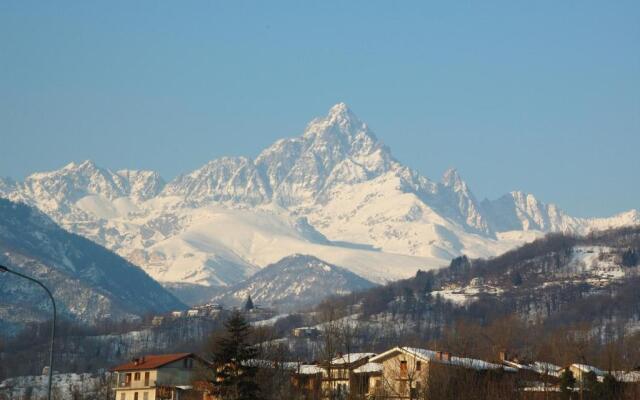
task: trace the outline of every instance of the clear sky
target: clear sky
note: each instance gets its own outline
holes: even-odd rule
[[[368,124],[402,162],[437,180],[447,167],[456,166],[479,198],[494,198],[513,189],[529,191],[575,215],[606,215],[640,206],[640,1],[447,1],[437,2],[383,1],[202,1],[181,2],[109,1],[40,2],[1,0],[0,6],[0,175],[21,179],[30,172],[58,168],[71,161],[91,159],[103,167],[157,169],[167,180],[222,155],[254,156],[277,138],[299,135],[312,117],[324,115],[333,104],[343,100]]]

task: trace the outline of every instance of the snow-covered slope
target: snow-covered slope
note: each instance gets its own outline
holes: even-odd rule
[[[316,304],[327,297],[333,295],[341,295],[373,287],[372,283],[345,269],[325,262],[315,257],[297,254],[285,258],[262,269],[248,279],[233,286],[220,295],[216,296],[213,300],[229,305],[240,305],[250,295],[255,302],[259,304],[274,306],[283,311],[297,309]]]
[[[120,320],[140,317],[151,312],[164,312],[184,306],[176,298],[136,266],[108,250],[86,239],[70,233],[60,228],[49,218],[31,207],[0,199],[0,264],[42,281],[50,288],[56,300],[58,311],[63,317],[87,323],[94,323],[105,318]],[[48,299],[42,289],[24,279],[8,274],[3,274],[0,284],[0,328],[11,328],[12,321],[37,321],[49,316]]]
[[[313,255],[327,262],[342,266],[367,279],[379,283],[413,275],[416,270],[444,266],[453,257],[464,254],[474,257],[492,256],[550,231],[585,233],[592,230],[640,223],[640,214],[634,210],[610,218],[584,219],[568,216],[554,205],[541,203],[533,195],[514,192],[493,201],[478,201],[457,171],[449,169],[440,181],[433,181],[399,163],[366,125],[344,103],[331,107],[327,117],[314,119],[300,136],[279,140],[252,159],[241,157],[222,157],[166,183],[153,171],[109,171],[90,162],[72,163],[57,171],[33,174],[21,182],[0,180],[0,196],[37,206],[65,228],[100,243],[144,268],[150,275],[168,286],[187,285],[216,288],[234,284],[252,275],[261,268],[286,256],[297,253]]]

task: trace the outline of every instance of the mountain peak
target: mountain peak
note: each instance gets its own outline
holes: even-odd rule
[[[465,183],[457,170],[453,167],[446,170],[443,175],[442,182],[445,186],[454,188]]]
[[[351,111],[347,104],[343,102],[339,102],[330,108],[329,112],[329,116],[336,116],[341,115],[343,116],[351,113]]]
[[[366,129],[366,124],[363,123],[344,102],[340,102],[331,107],[326,117],[319,120],[322,121],[326,124],[330,125],[334,125],[336,124],[344,128]]]
[[[99,167],[91,160],[87,159],[79,163],[73,162],[71,162],[66,165],[61,169],[64,171],[73,171],[92,170],[99,169]]]

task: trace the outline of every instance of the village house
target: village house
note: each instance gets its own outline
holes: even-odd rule
[[[596,367],[590,365],[578,363],[575,363],[563,368],[558,371],[561,375],[564,371],[568,370],[572,372],[573,376],[576,380],[576,382],[580,385],[584,382],[589,374],[593,374],[597,380],[602,381],[605,374],[605,372]]]
[[[115,367],[111,369],[115,376],[115,400],[155,400],[159,399],[172,400],[188,397],[192,398],[193,392],[192,383],[195,379],[197,370],[209,365],[206,361],[192,353],[180,353],[176,354],[150,355],[134,359],[129,362]]]
[[[453,368],[458,370],[481,371],[501,371],[516,372],[513,368],[480,360],[453,356],[447,352],[408,347],[396,347],[369,359],[369,363],[376,363],[382,366],[380,373],[369,375],[368,394],[374,398],[381,398],[404,399],[417,398],[425,389],[434,378],[435,372],[444,368]]]
[[[369,359],[375,355],[375,353],[348,353],[334,358],[329,362],[322,363],[321,366],[323,370],[322,385],[322,392],[323,398],[346,398],[349,394],[356,395],[362,392],[362,387],[358,384],[359,379],[354,372],[355,369],[367,363]]]
[[[501,363],[505,366],[517,370],[518,380],[522,382],[526,382],[526,386],[524,389],[528,394],[539,393],[554,393],[558,387],[561,367],[547,362],[534,361],[514,355],[510,354],[506,351],[501,351],[499,355]]]
[[[299,364],[294,370],[292,374],[292,384],[298,391],[301,399],[308,400],[317,400],[321,399],[321,393],[323,376],[324,370],[316,365],[311,365]]]
[[[353,393],[357,393],[362,397],[371,395],[375,392],[374,388],[370,386],[382,381],[380,379],[383,373],[383,365],[375,362],[368,362],[358,367],[353,370],[354,378],[351,384],[351,389]]]
[[[291,334],[293,337],[300,338],[306,338],[315,339],[319,337],[320,335],[320,331],[318,328],[314,327],[299,327],[292,329]]]

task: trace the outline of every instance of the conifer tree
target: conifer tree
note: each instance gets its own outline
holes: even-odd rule
[[[251,295],[249,294],[245,303],[244,308],[245,311],[249,311],[255,308],[255,307],[251,298]]]
[[[214,341],[213,356],[216,369],[216,376],[213,382],[221,399],[230,400],[252,400],[259,399],[259,388],[255,378],[256,372],[256,362],[257,350],[249,342],[249,336],[251,332],[251,327],[243,317],[239,311],[235,311],[225,323],[226,332]]]
[[[576,382],[576,380],[571,370],[567,368],[562,373],[560,377],[560,383],[561,399],[570,399]]]

